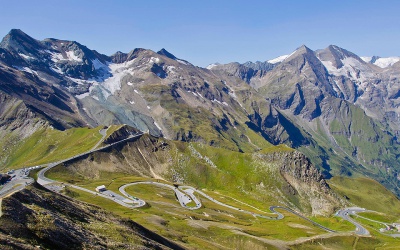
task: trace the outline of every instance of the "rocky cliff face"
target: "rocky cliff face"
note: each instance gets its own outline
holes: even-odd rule
[[[289,154],[282,155],[283,163],[279,171],[288,183],[288,190],[293,194],[299,196],[300,203],[310,204],[311,208],[312,214],[317,215],[328,215],[333,213],[338,208],[346,205],[345,201],[342,200],[334,193],[326,182],[321,173],[302,153],[296,151]]]

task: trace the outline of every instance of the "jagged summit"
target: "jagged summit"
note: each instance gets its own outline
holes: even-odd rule
[[[38,50],[43,48],[43,45],[37,40],[31,37],[19,29],[12,29],[2,40],[0,43],[0,48],[3,48],[16,53],[22,53],[35,54]]]
[[[4,37],[1,43],[3,46],[3,43],[6,39],[6,41],[11,40],[20,40],[33,41],[37,41],[31,37],[22,31],[23,30],[17,29],[11,29],[8,34]]]
[[[117,63],[122,63],[126,61],[128,57],[128,54],[124,53],[120,51],[117,51],[117,52],[113,54],[110,56],[112,60],[112,62]]]
[[[299,47],[286,58],[285,61],[290,60],[290,59],[295,57],[299,55],[310,54],[308,53],[313,53],[313,51],[305,45],[304,44]]]
[[[32,39],[32,38],[20,29],[11,29],[6,36],[6,37],[10,37],[14,38],[19,37],[23,37],[27,38]]]
[[[331,45],[326,48],[322,50],[317,50],[316,53],[317,57],[322,61],[327,61],[331,62],[333,66],[337,69],[344,67],[343,60],[347,58],[352,58],[361,63],[365,63],[364,62],[360,57],[353,53],[347,50],[335,45]]]
[[[266,71],[271,70],[274,66],[273,64],[268,62],[268,61],[263,62],[259,61],[253,62],[249,61],[242,64],[245,66],[251,68],[255,70],[261,70]]]
[[[169,58],[174,60],[179,59],[165,49],[163,47],[161,50],[156,53],[162,55],[163,55]]]

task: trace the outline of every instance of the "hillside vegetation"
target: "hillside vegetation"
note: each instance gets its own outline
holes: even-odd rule
[[[20,142],[16,150],[12,152],[7,162],[2,168],[17,168],[42,164],[68,158],[75,155],[88,151],[100,140],[102,136],[98,131],[103,127],[98,127],[93,129],[85,128],[75,128],[64,131],[61,131],[49,128],[39,130],[24,140]]]
[[[357,206],[365,208],[371,210],[399,217],[400,215],[400,200],[392,193],[383,186],[377,182],[371,179],[367,178],[354,178],[338,177],[334,177],[329,181],[330,187],[334,190],[339,194],[348,198],[348,201],[352,203]]]

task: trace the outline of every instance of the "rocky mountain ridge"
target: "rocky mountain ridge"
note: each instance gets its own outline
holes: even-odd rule
[[[353,170],[357,169],[367,175],[375,178],[397,189],[399,176],[397,160],[399,156],[397,136],[399,131],[400,125],[397,94],[400,83],[397,77],[398,71],[398,62],[383,68],[365,61],[355,54],[337,46],[331,45],[325,49],[313,51],[306,46],[302,46],[276,64],[273,68],[261,75],[246,76],[255,70],[244,65],[236,64],[217,65],[211,69],[214,73],[222,74],[226,73],[244,80],[281,112],[309,135],[311,135],[311,149],[300,145],[300,150],[313,159],[313,154],[317,154],[320,159],[320,164],[334,174],[345,174],[347,169]]]

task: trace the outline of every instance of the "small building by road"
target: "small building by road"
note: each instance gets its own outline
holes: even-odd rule
[[[107,190],[105,186],[106,185],[103,185],[96,187],[96,191],[99,192],[103,192]]]

